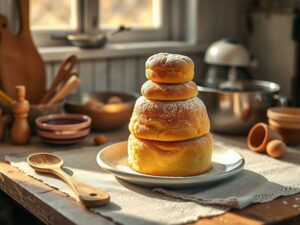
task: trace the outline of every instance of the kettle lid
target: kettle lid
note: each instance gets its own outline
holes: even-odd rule
[[[206,51],[204,61],[209,64],[216,65],[229,66],[246,67],[250,66],[251,62],[250,54],[246,48],[237,40],[233,39],[223,39],[218,41],[217,41],[210,45]]]

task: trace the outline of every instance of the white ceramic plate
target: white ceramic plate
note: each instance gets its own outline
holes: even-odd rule
[[[97,164],[105,170],[113,174],[117,177],[132,183],[144,186],[153,187],[183,188],[188,187],[194,187],[207,184],[231,177],[239,172],[243,169],[245,162],[243,157],[239,153],[219,145],[214,145],[213,148],[213,157],[212,155],[213,166],[211,170],[203,174],[195,176],[181,177],[154,176],[150,175],[142,174],[131,169],[127,163],[127,141],[123,141],[109,146],[100,151],[97,155]]]

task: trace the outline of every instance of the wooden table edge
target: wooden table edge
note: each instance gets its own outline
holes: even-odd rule
[[[87,224],[91,225],[95,224],[99,225],[104,224],[114,224],[112,221],[85,209],[83,205],[68,197],[63,193],[33,178],[28,176],[16,168],[5,162],[0,162],[0,189],[10,196],[12,198],[19,204],[39,219],[46,224],[63,224],[67,225],[82,224]],[[201,218],[193,224],[202,225],[224,225],[222,224],[239,225],[284,224],[290,224],[295,225],[300,223],[300,193],[292,196],[281,197],[266,203],[252,205],[240,211],[231,211],[218,216],[207,218]],[[45,202],[45,195],[51,195],[47,198],[55,197],[55,203]],[[51,204],[56,204],[55,209]],[[83,211],[85,212],[83,217]],[[294,207],[298,205],[299,207]]]

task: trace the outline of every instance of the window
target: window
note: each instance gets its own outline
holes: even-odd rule
[[[161,24],[161,4],[159,0],[133,0],[129,1],[119,0],[109,0],[111,1],[100,0],[99,15],[99,20],[100,28],[116,28],[118,25],[123,24],[137,28],[159,28]]]
[[[38,45],[57,45],[60,41],[52,39],[53,35],[63,37],[69,33],[80,32],[98,32],[116,29],[120,25],[128,26],[132,28],[131,32],[126,32],[115,36],[112,41],[118,42],[165,40],[168,38],[168,32],[167,25],[169,12],[164,5],[171,4],[171,0],[94,0],[30,0],[30,16],[31,28],[34,34],[34,37]]]
[[[78,6],[77,1],[71,0],[63,0],[65,1],[57,0],[30,0],[30,21],[32,30],[76,30],[78,27]]]

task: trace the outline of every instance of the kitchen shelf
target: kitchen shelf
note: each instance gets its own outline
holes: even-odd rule
[[[176,53],[181,52],[186,54],[189,53],[195,53],[204,52],[208,46],[208,43],[204,43],[196,44],[187,42],[171,41],[162,41],[160,42],[141,42],[137,43],[107,44],[104,48],[96,49],[84,49],[72,46],[45,47],[40,47],[39,50],[40,53],[45,62],[52,61],[59,61],[68,55],[75,54],[80,59],[86,60],[90,59],[113,58],[119,58],[131,56],[139,56],[150,55],[159,52],[172,52]]]

